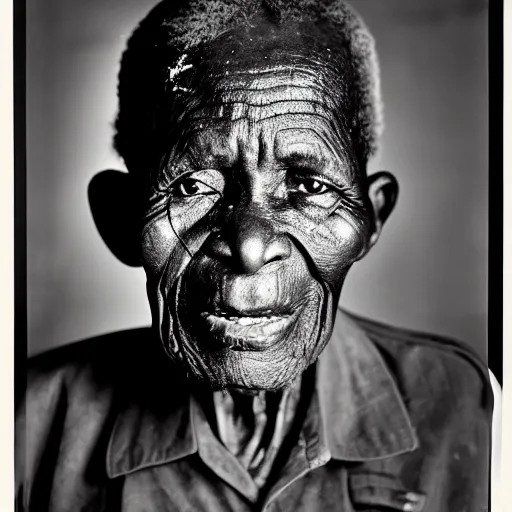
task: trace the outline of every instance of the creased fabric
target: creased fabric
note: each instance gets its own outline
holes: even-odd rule
[[[485,366],[467,346],[448,339],[392,328],[339,311],[332,338],[313,370],[315,379],[294,441],[260,489],[218,437],[180,372],[170,364],[148,328],[111,334],[58,349],[31,360],[25,401],[18,412],[17,435],[17,505],[19,511],[55,512],[84,511],[134,512],[149,511],[348,511],[403,510],[433,512],[481,512],[487,505],[492,394]]]

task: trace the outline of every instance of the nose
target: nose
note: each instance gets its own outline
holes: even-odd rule
[[[221,234],[213,241],[210,247],[210,255],[224,260],[237,272],[250,274],[255,273],[265,265],[275,261],[284,260],[290,256],[291,250],[290,242],[287,236],[277,231],[272,221],[257,213],[246,211],[233,214],[232,221],[227,228],[225,235]]]

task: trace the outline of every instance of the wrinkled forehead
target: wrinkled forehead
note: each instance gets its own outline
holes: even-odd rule
[[[333,47],[327,28],[302,24],[276,25],[263,20],[250,26],[232,30],[220,36],[197,57],[182,61],[182,68],[193,73],[194,79],[182,86],[177,79],[173,89],[183,96],[185,107],[181,117],[184,137],[196,140],[203,133],[214,130],[223,137],[247,137],[260,138],[263,131],[278,151],[285,141],[316,140],[315,147],[337,148],[346,157],[350,152],[350,112],[352,107],[346,89],[350,81],[350,68],[340,69],[340,62],[349,61],[348,55],[340,55],[339,46]]]
[[[278,25],[260,17],[252,24],[230,30],[219,36],[198,53],[196,60],[196,85],[193,89],[199,100],[215,102],[227,96],[234,96],[234,101],[246,95],[249,104],[258,103],[258,97],[271,96],[273,92],[282,100],[283,93],[292,88],[298,93],[298,89],[302,89],[303,102],[314,104],[321,103],[334,112],[348,110],[351,106],[343,94],[350,86],[352,62],[348,53],[348,45],[340,45],[331,34],[332,30],[327,26],[322,30],[317,24],[307,23],[293,23]]]
[[[188,145],[203,159],[209,155],[223,157],[226,162],[235,162],[244,154],[267,153],[277,160],[290,157],[300,149],[318,160],[328,153],[347,164],[351,163],[350,149],[344,123],[336,117],[332,99],[319,86],[309,70],[303,72],[296,69],[283,67],[249,74],[240,70],[219,81],[214,95],[204,98],[188,114],[184,130],[184,135]]]

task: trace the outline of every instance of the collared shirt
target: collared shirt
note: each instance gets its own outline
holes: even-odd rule
[[[262,495],[247,472],[212,432],[204,412],[184,381],[146,329],[114,334],[80,343],[40,356],[31,365],[26,401],[18,425],[18,503],[20,511],[110,511],[114,512],[171,511],[365,511],[391,510],[437,512],[480,512],[487,507],[490,431],[492,398],[485,367],[469,348],[456,342],[384,326],[339,311],[332,338],[317,363],[315,390],[297,441]]]

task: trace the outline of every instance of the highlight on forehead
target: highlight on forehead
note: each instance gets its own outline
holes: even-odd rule
[[[218,40],[234,34],[232,42],[234,49],[244,31],[250,31],[260,19],[266,20],[269,32],[299,24],[311,27],[312,32],[333,34],[328,44],[334,61],[338,58],[338,69],[346,69],[346,95],[351,111],[349,126],[360,164],[365,166],[368,159],[376,150],[381,128],[381,108],[378,71],[373,39],[361,19],[342,0],[164,0],[153,9],[134,32],[123,55],[119,76],[118,90],[119,108],[116,124],[115,147],[131,172],[145,172],[153,167],[173,137],[172,126],[175,116],[189,108],[191,100],[187,96],[189,82],[196,75],[198,66],[219,54]],[[279,60],[286,53],[282,48],[269,52],[269,56]],[[244,39],[241,54],[251,55],[248,41]],[[234,72],[233,63],[226,57],[224,66]],[[266,46],[272,50],[272,45],[267,37]]]

